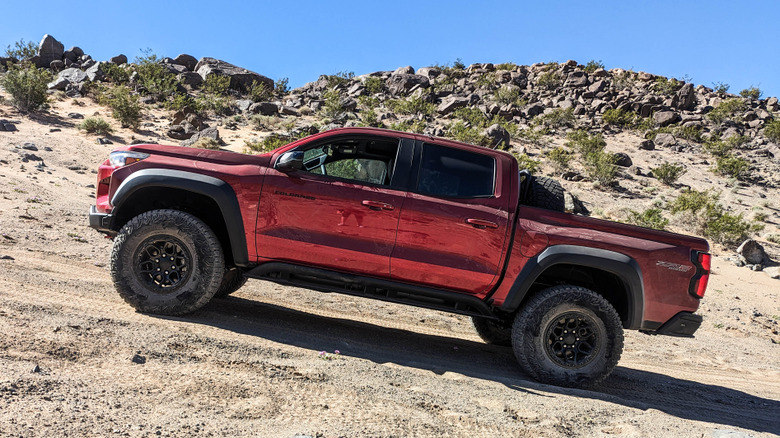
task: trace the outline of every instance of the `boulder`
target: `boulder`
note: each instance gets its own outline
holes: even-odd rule
[[[90,81],[94,82],[97,81],[103,81],[105,78],[105,70],[108,63],[102,61],[98,62],[91,66],[86,70],[86,74]]]
[[[508,150],[510,146],[510,140],[511,138],[509,132],[503,127],[497,123],[490,126],[485,130],[485,134],[490,140],[490,146],[494,148],[499,148],[503,150]]]
[[[200,86],[203,82],[203,78],[197,73],[188,71],[180,74],[177,76],[179,80],[182,84],[187,85],[192,87],[196,87]]]
[[[565,87],[580,87],[588,85],[589,81],[586,73],[582,71],[574,71],[569,74],[565,83],[564,84]]]
[[[618,152],[614,154],[616,158],[616,162],[614,163],[618,166],[623,167],[629,167],[633,165],[633,163],[629,155],[625,153],[622,152]]]
[[[63,58],[69,60],[74,63],[79,61],[79,58],[84,55],[84,51],[80,48],[76,46],[74,46],[69,49],[63,53]]]
[[[51,61],[49,68],[54,71],[58,71],[62,70],[65,66],[63,61],[61,60],[53,60],[55,61]]]
[[[214,58],[204,57],[195,65],[195,70],[202,78],[205,81],[209,75],[216,74],[226,76],[230,78],[230,87],[234,89],[243,90],[247,90],[252,84],[255,81],[265,86],[267,90],[274,90],[274,80],[254,72]]]
[[[655,122],[658,126],[663,127],[674,123],[680,120],[679,114],[673,111],[659,111],[655,113],[654,112],[653,117]]]
[[[419,69],[418,68],[417,74],[427,77],[430,79],[437,77],[442,73],[441,69],[437,67],[424,67]]]
[[[442,115],[446,115],[451,113],[458,108],[464,107],[468,105],[470,101],[469,97],[457,96],[452,95],[443,99],[437,108],[437,112]]]
[[[52,61],[63,59],[64,49],[64,45],[49,34],[45,34],[39,45],[36,66],[40,68],[49,68]]]
[[[675,95],[674,101],[674,105],[677,109],[684,110],[693,110],[695,106],[695,94],[693,85],[690,83],[686,83],[679,89]]]
[[[669,147],[673,146],[677,144],[677,140],[672,134],[668,133],[660,133],[655,136],[654,142],[656,146],[663,147]]]
[[[215,127],[210,127],[202,130],[192,135],[189,139],[182,142],[180,146],[190,146],[195,143],[198,139],[203,138],[212,138],[221,144],[221,139],[219,135],[218,129]]]
[[[117,65],[127,64],[128,60],[127,56],[123,54],[118,54],[120,55],[115,56],[110,59],[110,62]]]
[[[279,111],[279,106],[272,102],[258,102],[253,104],[249,106],[248,111],[254,114],[259,114],[268,116],[277,114]]]
[[[394,75],[407,74],[413,75],[415,72],[414,68],[410,66],[406,66],[404,67],[400,67],[396,69],[393,73]]]
[[[392,94],[399,94],[407,91],[418,85],[425,88],[430,87],[430,81],[426,76],[411,74],[392,74],[387,81],[387,87]]]
[[[653,150],[655,149],[655,145],[653,141],[648,139],[649,140],[643,140],[639,145],[639,149],[644,150]]]
[[[763,264],[768,261],[768,257],[762,245],[752,239],[748,239],[741,244],[737,249],[737,253],[745,259],[748,264]]]
[[[186,54],[181,54],[174,58],[170,63],[183,66],[189,71],[194,71],[197,64],[198,63],[197,59],[190,55]]]
[[[60,72],[56,78],[52,82],[48,84],[49,89],[65,90],[66,86],[70,84],[76,85],[84,82],[88,79],[87,73],[75,68],[69,68]]]

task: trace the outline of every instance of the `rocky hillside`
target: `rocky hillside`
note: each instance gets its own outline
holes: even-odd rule
[[[291,91],[285,79],[276,80],[214,58],[197,59],[187,54],[160,58],[149,53],[129,64],[125,54],[97,62],[77,46],[64,51],[64,45],[47,34],[38,46],[19,44],[0,60],[0,70],[7,70],[3,105],[12,117],[0,120],[0,130],[13,131],[25,114],[9,87],[9,78],[34,64],[46,78],[48,105],[58,102],[99,105],[117,121],[91,117],[80,124],[84,132],[101,134],[95,141],[125,143],[147,141],[202,147],[222,147],[239,152],[265,152],[298,137],[341,126],[375,126],[445,137],[510,151],[531,171],[562,178],[571,198],[570,208],[578,212],[653,227],[698,234],[732,249],[747,237],[757,236],[771,252],[777,252],[780,199],[780,106],[776,97],[762,98],[759,89],[743,90],[740,95],[730,94],[722,83],[714,89],[677,79],[620,69],[605,70],[599,62],[538,63],[527,67],[510,63],[408,67],[356,76],[350,71],[325,76]],[[129,140],[109,133],[130,131]],[[749,264],[759,270],[767,261]],[[89,128],[95,125],[108,126],[108,130]]]

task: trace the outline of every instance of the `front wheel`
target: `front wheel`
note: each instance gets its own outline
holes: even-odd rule
[[[512,345],[516,358],[525,372],[540,382],[569,387],[591,387],[601,382],[612,372],[620,357],[623,346],[623,331],[621,321],[613,306],[603,297],[595,292],[582,287],[565,285],[552,287],[544,290],[530,300],[516,316],[512,331]]]
[[[182,211],[165,209],[145,212],[130,220],[120,231],[114,241],[110,264],[112,279],[121,297],[138,311],[155,314],[170,315],[180,315],[194,311],[205,305],[215,294],[223,279],[224,261],[221,245],[212,230],[198,218]]]

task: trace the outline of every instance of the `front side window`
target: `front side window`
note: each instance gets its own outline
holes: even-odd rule
[[[418,190],[422,194],[437,196],[466,198],[487,197],[493,196],[495,183],[495,160],[491,156],[449,147],[425,143],[423,148]]]
[[[383,138],[358,138],[356,139],[345,139],[315,146],[304,151],[304,170],[316,174],[380,185],[389,185],[391,180],[393,167],[398,149],[398,140]]]

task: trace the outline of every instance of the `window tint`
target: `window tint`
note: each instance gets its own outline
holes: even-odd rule
[[[495,161],[492,156],[431,144],[423,144],[422,163],[418,188],[419,193],[436,196],[459,197],[488,197],[494,194]]]
[[[381,137],[358,137],[354,138],[344,138],[325,144],[315,145],[304,149],[304,170],[315,174],[381,185],[390,185],[392,177],[392,172],[399,145],[398,139]]]

